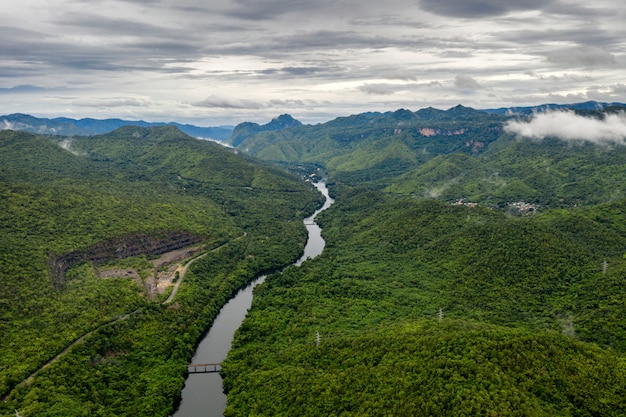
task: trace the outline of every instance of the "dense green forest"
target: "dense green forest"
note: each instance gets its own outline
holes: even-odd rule
[[[284,115],[265,125],[242,124],[232,132],[233,150],[185,136],[173,127],[151,128],[125,127],[106,135],[83,137],[47,137],[15,132],[0,132],[0,397],[0,414],[30,416],[166,416],[173,412],[195,344],[229,296],[261,271],[276,271],[298,258],[307,235],[301,221],[322,202],[310,185],[286,171],[309,175],[312,167],[324,167],[335,204],[318,217],[327,244],[321,256],[272,274],[256,289],[253,305],[221,370],[228,395],[227,416],[378,416],[382,415],[467,416],[626,416],[626,162],[625,146],[560,141],[554,138],[533,141],[511,135],[504,127],[511,116],[458,106],[445,111],[434,109],[359,114],[311,127]],[[173,303],[163,303],[169,292],[152,294],[147,285],[159,244],[172,237],[202,246],[202,257],[192,264]],[[99,277],[103,268],[140,271],[137,279]],[[601,120],[610,109],[578,112]],[[135,241],[146,250],[128,257],[113,255],[130,252]],[[70,345],[71,349],[48,367],[43,365]]]
[[[317,163],[328,168],[331,193],[338,201],[318,218],[327,245],[322,256],[269,277],[257,290],[251,311],[238,332],[222,372],[228,395],[227,416],[339,415],[344,416],[416,415],[435,416],[517,415],[560,416],[626,416],[626,254],[624,146],[602,146],[584,142],[566,143],[551,137],[537,142],[514,137],[501,128],[506,116],[496,118],[460,107],[445,112],[428,109],[412,113],[363,114],[317,126],[289,128],[276,132],[260,132],[243,140],[239,148],[271,160]],[[585,115],[602,119],[602,112],[590,111]],[[347,128],[339,135],[333,128],[339,124]]]
[[[0,131],[0,398],[0,415],[13,415],[16,409],[24,416],[60,416],[99,415],[168,416],[174,409],[194,347],[225,301],[259,272],[275,269],[298,258],[307,237],[301,219],[318,207],[321,197],[299,178],[210,142],[193,139],[172,127],[154,128],[125,127],[106,135],[76,138],[46,137],[11,131]],[[95,262],[72,262],[56,284],[51,277],[50,256],[104,247],[112,241],[126,247],[139,240],[159,241],[175,232],[201,241],[207,254],[192,265],[173,303],[161,304],[166,294],[150,297],[145,286],[131,279],[99,278]],[[140,253],[130,258],[108,259],[110,266],[121,268],[151,268],[151,254]],[[42,366],[78,339],[77,343],[56,362],[40,370]]]
[[[536,141],[520,138],[506,132],[505,125],[509,120],[528,120],[533,116],[497,114],[459,106],[446,110],[428,108],[412,112],[404,109],[385,113],[366,113],[337,119],[318,125],[288,126],[280,130],[251,133],[242,137],[245,129],[236,129],[229,140],[241,150],[266,160],[283,163],[307,163],[323,165],[332,180],[351,186],[366,187],[414,198],[432,198],[448,201],[478,202],[501,208],[520,200],[546,208],[561,208],[600,203],[626,197],[624,159],[626,152],[625,146],[598,146],[584,141],[566,142],[552,138]],[[626,112],[626,107],[614,106],[599,110],[577,110],[578,115],[601,119],[607,114]]]
[[[551,212],[521,219],[481,207],[454,206],[434,201],[396,200],[375,192],[356,192],[350,198],[345,196],[321,217],[327,245],[321,257],[271,277],[257,290],[251,313],[240,329],[223,371],[229,395],[228,416],[277,415],[622,415],[626,412],[626,320],[625,259],[626,235],[622,222],[626,201],[573,212]]]

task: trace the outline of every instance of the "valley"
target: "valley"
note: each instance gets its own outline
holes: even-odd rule
[[[177,407],[193,352],[224,304],[258,274],[268,276],[255,290],[251,307],[220,370],[228,400],[224,416],[327,415],[469,415],[614,416],[625,415],[626,379],[626,225],[625,139],[564,138],[558,131],[537,140],[515,132],[534,128],[535,113],[486,112],[459,106],[446,110],[429,109],[360,114],[307,126],[285,114],[265,125],[245,123],[233,129],[228,148],[186,136],[173,127],[123,127],[108,134],[72,138],[71,152],[61,146],[65,138],[1,131],[0,206],[1,318],[0,415],[45,415],[169,416]],[[316,217],[326,243],[321,255],[288,268],[302,255],[308,235],[303,222],[324,200],[305,179],[315,177],[321,167],[335,204]],[[625,107],[579,109],[573,106],[567,117],[605,129],[608,116],[624,117]],[[84,338],[26,384],[20,383],[84,334]]]

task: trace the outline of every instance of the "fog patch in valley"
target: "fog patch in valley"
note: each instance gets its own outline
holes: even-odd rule
[[[63,149],[67,151],[68,151],[74,155],[78,156],[82,156],[86,155],[86,153],[75,150],[71,148],[72,143],[72,139],[70,137],[59,142],[58,145]]]
[[[528,121],[509,121],[504,128],[506,132],[515,134],[519,137],[541,140],[547,137],[552,137],[567,141],[585,141],[600,144],[625,144],[626,134],[626,113],[608,114],[602,119],[581,116],[571,111],[553,111],[544,113],[537,113]]]

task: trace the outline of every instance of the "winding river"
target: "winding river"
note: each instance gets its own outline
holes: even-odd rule
[[[232,344],[234,333],[243,321],[252,302],[254,287],[264,281],[267,276],[260,276],[243,289],[222,308],[209,331],[199,345],[191,363],[219,363],[224,360]],[[208,417],[221,416],[226,406],[227,397],[222,390],[222,380],[219,373],[199,373],[188,375],[182,394],[182,402],[173,417]],[[308,239],[302,256],[294,265],[299,266],[308,259],[312,259],[322,253],[325,243],[321,235],[321,228],[313,221],[317,214],[331,206],[335,202],[329,195],[324,180],[313,184],[326,198],[324,205],[311,216],[303,220],[308,232]]]

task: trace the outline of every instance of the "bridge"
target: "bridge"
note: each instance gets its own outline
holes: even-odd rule
[[[213,363],[209,364],[189,364],[188,367],[188,373],[192,374],[193,373],[215,373],[220,372],[221,368],[221,363]]]

